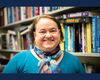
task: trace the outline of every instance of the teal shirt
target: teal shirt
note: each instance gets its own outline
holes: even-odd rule
[[[33,55],[30,50],[26,50],[28,51],[24,51],[17,54],[9,61],[5,68],[4,67],[3,73],[38,73],[38,62],[39,60],[35,57]],[[64,55],[61,61],[58,65],[60,67],[61,71],[61,73],[85,73],[85,71],[82,65],[76,56],[73,56],[72,54],[65,52],[64,51]]]

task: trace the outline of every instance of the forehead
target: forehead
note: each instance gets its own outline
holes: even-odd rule
[[[38,29],[43,28],[48,28],[53,27],[57,28],[57,24],[54,20],[47,18],[43,18],[39,19],[39,20],[36,25],[36,28],[40,28]]]

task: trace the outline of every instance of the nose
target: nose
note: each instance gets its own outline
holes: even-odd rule
[[[50,32],[47,32],[46,34],[46,38],[47,36],[48,38],[52,36]]]

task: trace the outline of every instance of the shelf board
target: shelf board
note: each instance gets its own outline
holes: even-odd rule
[[[0,50],[0,52],[6,53],[4,52],[9,53],[17,53],[22,51],[24,50],[11,50],[4,49]]]
[[[73,54],[73,55],[81,57],[81,56],[84,57],[100,57],[100,53],[84,53],[74,52],[76,53],[72,52],[70,53]]]

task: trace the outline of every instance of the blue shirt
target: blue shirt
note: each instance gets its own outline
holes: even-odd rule
[[[24,51],[17,54],[10,60],[6,66],[3,71],[3,73],[38,73],[38,64],[39,60],[35,57],[33,55],[30,50],[26,50],[28,51]],[[61,73],[85,73],[85,71],[82,65],[76,56],[73,56],[73,55],[69,53],[64,51],[64,53],[63,57],[61,61],[58,65],[61,71]]]

